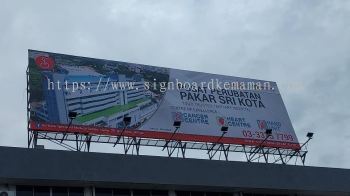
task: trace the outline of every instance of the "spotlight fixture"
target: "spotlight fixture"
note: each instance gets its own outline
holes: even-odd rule
[[[181,125],[181,121],[174,121],[173,126],[177,128],[179,128]]]
[[[68,116],[71,120],[75,119],[77,117],[78,113],[73,111],[69,111]]]
[[[123,119],[123,121],[126,126],[130,124],[131,122],[131,117],[127,116],[126,115]]]
[[[68,116],[70,120],[68,125],[65,131],[68,131],[74,119],[77,117],[78,113],[73,111],[69,111],[68,114]],[[62,136],[61,143],[62,143],[66,136],[66,133],[63,133],[63,138]]]
[[[226,126],[222,126],[221,129],[222,132],[225,133],[228,131],[228,127]]]
[[[166,140],[165,146],[164,144],[162,151],[163,150],[168,147],[169,142],[172,141],[174,136],[177,132],[181,125],[181,121],[175,121],[174,120],[173,125],[175,128],[175,129],[171,136],[169,140]]]
[[[313,137],[314,133],[310,132],[308,132],[306,136],[311,139]]]
[[[272,129],[266,129],[265,134],[266,132],[266,135],[270,136],[272,133]]]

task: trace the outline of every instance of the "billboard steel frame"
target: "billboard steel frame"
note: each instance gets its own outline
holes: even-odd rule
[[[255,162],[272,163],[289,164],[294,160],[294,165],[305,165],[306,156],[308,152],[306,145],[301,145],[305,148],[298,150],[262,146],[255,146],[235,144],[214,143],[171,140],[154,139],[133,137],[119,136],[81,134],[72,132],[66,132],[38,131],[29,129],[28,132],[29,137],[28,144],[28,148],[36,148],[38,145],[38,140],[45,140],[50,141],[68,150],[90,152],[91,148],[91,143],[99,143],[110,144],[114,147],[120,144],[123,148],[123,154],[140,155],[140,147],[143,146],[163,148],[167,143],[167,155],[170,157],[179,157],[186,158],[185,154],[187,149],[205,151],[208,155],[208,160],[223,160],[230,161],[229,155],[233,153],[244,153],[247,162]]]
[[[30,128],[30,118],[31,114],[30,97],[29,70],[29,66],[26,71],[27,85],[27,134],[28,148],[38,148],[38,140],[46,140],[54,143],[68,150],[90,152],[91,148],[91,143],[101,143],[112,144],[115,148],[118,144],[123,146],[123,153],[139,155],[141,146],[149,146],[162,148],[162,150],[167,149],[167,153],[169,157],[175,157],[174,153],[177,152],[176,157],[186,158],[186,149],[206,151],[209,160],[218,159],[216,160],[221,160],[222,154],[225,156],[223,160],[230,161],[229,155],[233,153],[244,153],[247,162],[258,162],[287,164],[294,160],[294,165],[305,165],[306,156],[308,152],[306,143],[307,144],[311,138],[310,138],[303,144],[302,144],[300,149],[292,149],[272,147],[266,147],[263,142],[258,146],[235,144],[227,144],[220,142],[220,139],[215,143],[205,142],[181,141],[172,139],[172,137],[166,140],[162,139],[154,139],[124,136],[122,132],[119,136],[105,135],[86,134],[71,132],[67,129],[66,132],[61,132],[34,130]],[[175,135],[178,128],[174,132]]]

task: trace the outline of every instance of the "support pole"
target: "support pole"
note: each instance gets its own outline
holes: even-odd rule
[[[179,128],[180,127],[175,127],[175,130],[172,134],[169,140],[168,139],[163,147],[162,151],[164,151],[164,149],[168,147],[169,142],[173,139],[174,136],[177,132]]]

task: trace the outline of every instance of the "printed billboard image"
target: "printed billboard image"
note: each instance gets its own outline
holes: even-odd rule
[[[181,126],[174,139],[189,141],[208,142],[220,142],[230,144],[258,145],[266,138],[265,129],[272,129],[272,134],[266,142],[266,146],[298,149],[300,146],[277,86],[275,82],[189,71],[131,63],[82,57],[38,51],[29,50],[29,63],[28,67],[29,81],[30,129],[35,130],[62,132],[66,131],[102,135],[118,135],[124,126],[123,117],[130,117],[131,121],[124,133],[127,136],[158,139],[169,139],[174,130],[173,121],[181,121]],[[70,112],[74,112],[78,115],[73,119],[68,117]],[[222,127],[227,127],[227,132],[223,136]]]

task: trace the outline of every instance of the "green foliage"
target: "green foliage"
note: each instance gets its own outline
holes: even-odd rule
[[[29,66],[28,64],[29,70],[29,78],[30,96],[30,102],[38,102],[43,100],[43,87],[42,80],[43,82],[43,77],[40,71],[36,65],[33,58],[29,58]]]

